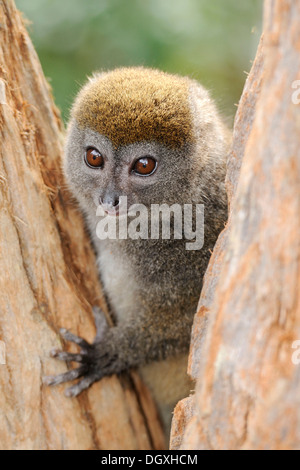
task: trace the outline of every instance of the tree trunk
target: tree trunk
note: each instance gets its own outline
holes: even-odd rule
[[[58,330],[63,326],[92,341],[95,334],[91,307],[96,304],[105,308],[96,270],[94,256],[79,213],[66,191],[61,169],[63,130],[61,121],[31,42],[12,0],[0,1],[0,122],[1,130],[0,151],[0,267],[0,357],[5,364],[0,365],[0,448],[5,449],[157,449],[164,447],[164,439],[155,408],[148,391],[135,373],[118,379],[114,377],[104,379],[76,399],[64,398],[64,386],[50,388],[42,385],[43,375],[62,373],[67,367],[48,357],[48,351],[61,346]]]
[[[300,340],[300,106],[300,2],[296,0],[265,0],[263,37],[240,103],[235,121],[233,148],[228,161],[227,187],[230,203],[230,216],[226,228],[220,236],[208,268],[194,325],[189,367],[189,374],[198,380],[195,396],[182,401],[177,407],[173,424],[172,449],[300,449],[300,375],[299,354],[293,349],[295,340]]]

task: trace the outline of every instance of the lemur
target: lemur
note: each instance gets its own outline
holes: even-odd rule
[[[215,242],[227,219],[227,203],[225,185],[226,156],[230,142],[230,134],[207,90],[193,79],[142,67],[132,67],[95,74],[81,89],[73,106],[67,132],[64,166],[66,179],[84,214],[96,252],[100,278],[116,323],[114,327],[108,328],[100,311],[96,313],[97,334],[93,345],[63,329],[62,337],[79,345],[80,351],[76,355],[58,350],[52,354],[58,359],[79,362],[79,367],[58,376],[48,378],[46,383],[53,385],[80,379],[66,391],[69,396],[75,396],[103,377],[137,367],[153,393],[166,422],[171,418],[171,411],[177,401],[189,393],[191,385],[186,373],[192,323],[200,293],[204,274]],[[119,218],[120,199],[126,195],[128,205],[142,204],[148,208],[153,204],[204,204],[204,244],[200,250],[186,250],[186,239],[141,238],[133,239],[99,239],[96,232],[99,219],[95,213],[99,204],[107,216]]]

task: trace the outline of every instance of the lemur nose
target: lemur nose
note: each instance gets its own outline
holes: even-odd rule
[[[118,206],[119,202],[119,198],[117,197],[107,197],[102,200],[101,196],[100,198],[100,204],[107,206],[110,206],[114,207]]]
[[[99,201],[101,205],[104,209],[105,211],[110,212],[112,209],[113,211],[117,209],[119,205],[119,197],[115,196],[107,196],[109,197],[105,197],[102,201],[102,199],[100,196]]]

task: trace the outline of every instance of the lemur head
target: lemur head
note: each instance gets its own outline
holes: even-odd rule
[[[206,90],[196,82],[188,78],[172,75],[151,69],[137,67],[117,69],[113,71],[94,75],[81,90],[74,104],[68,129],[66,148],[65,171],[69,183],[76,197],[86,211],[96,213],[96,207],[101,203],[106,210],[116,207],[121,196],[127,196],[128,204],[140,203],[148,206],[153,203],[178,203],[205,202],[214,198],[219,193],[224,200],[224,164],[228,143],[228,132]]]

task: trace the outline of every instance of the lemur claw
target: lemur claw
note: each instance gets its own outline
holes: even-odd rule
[[[80,352],[76,353],[71,353],[56,349],[50,350],[50,356],[59,360],[67,362],[76,362],[81,364],[78,368],[70,370],[62,374],[55,376],[48,376],[44,377],[43,382],[45,385],[52,386],[58,385],[63,383],[82,378],[79,382],[66,390],[65,395],[68,397],[74,397],[78,395],[84,390],[90,387],[96,381],[106,374],[101,372],[101,365],[103,364],[104,368],[110,365],[106,352],[101,355],[96,354],[95,345],[102,341],[108,327],[106,319],[103,313],[98,307],[93,307],[93,313],[97,332],[94,342],[91,344],[82,338],[75,335],[66,329],[60,329],[60,333],[64,340],[74,343],[80,347]]]

